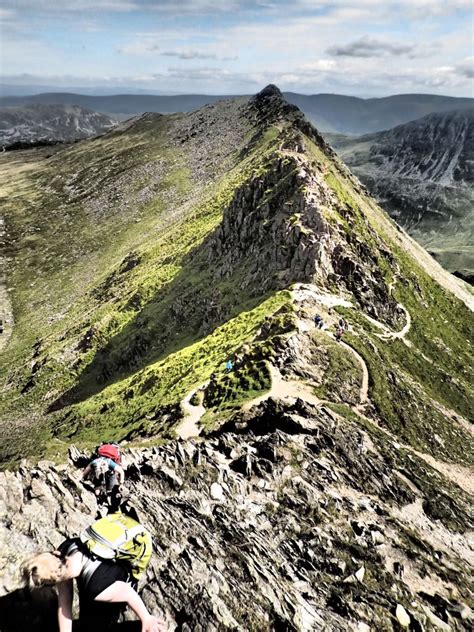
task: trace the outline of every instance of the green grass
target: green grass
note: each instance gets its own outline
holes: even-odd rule
[[[17,325],[0,367],[0,380],[9,385],[0,404],[0,417],[10,420],[22,437],[23,420],[45,408],[66,392],[72,393],[71,401],[79,402],[72,409],[50,415],[50,423],[38,423],[29,453],[40,452],[50,424],[60,427],[65,416],[71,429],[78,415],[86,415],[77,428],[85,429],[84,441],[93,435],[95,404],[86,401],[111,385],[126,381],[168,357],[176,366],[174,373],[163,366],[168,381],[189,385],[200,372],[198,364],[184,380],[187,347],[190,362],[194,362],[194,347],[210,335],[198,330],[203,315],[192,295],[206,304],[216,290],[221,296],[222,316],[215,318],[215,326],[257,307],[266,296],[241,293],[239,275],[224,280],[217,289],[204,261],[199,261],[199,246],[217,226],[236,189],[249,178],[257,178],[268,169],[267,158],[275,147],[278,129],[270,129],[241,160],[238,146],[235,150],[234,166],[219,175],[220,166],[216,164],[216,180],[208,184],[191,181],[184,151],[167,145],[167,124],[162,117],[154,124],[152,137],[149,124],[137,125],[132,131],[77,145],[40,164],[21,178],[5,211],[11,236],[9,281],[14,288],[13,301]],[[103,189],[127,176],[120,193],[129,206],[116,208],[114,200],[108,202],[103,213],[100,204]],[[22,440],[0,446],[0,456],[7,458],[22,451]],[[192,301],[186,317],[173,318],[176,303],[182,300]],[[158,166],[164,173],[156,182],[140,169],[145,165]],[[149,200],[135,206],[139,193],[149,187],[154,190]],[[125,264],[133,253],[138,264],[127,270]],[[100,415],[96,423],[102,433],[107,424]],[[170,396],[176,402],[183,393],[176,387]],[[114,401],[111,409],[120,411],[123,405]],[[141,395],[135,404],[138,411],[141,407]],[[145,404],[156,409],[157,400]],[[113,421],[109,435],[118,427]],[[31,371],[33,361],[37,364],[34,375]],[[97,206],[91,216],[91,204]],[[241,340],[239,334],[230,343]],[[110,413],[105,418],[117,418]],[[29,388],[20,395],[26,384]]]
[[[290,295],[270,262],[276,246],[285,254],[286,244],[275,244],[273,232],[281,216],[283,228],[305,234],[311,229],[299,207],[305,190],[297,184],[298,161],[277,151],[293,130],[271,126],[256,134],[250,125],[240,144],[226,158],[214,157],[214,177],[197,177],[186,146],[171,142],[168,132],[180,116],[143,119],[130,130],[74,146],[18,174],[11,168],[2,192],[10,238],[10,281],[17,324],[0,366],[2,434],[0,460],[10,464],[27,455],[63,455],[69,441],[87,445],[110,439],[143,441],[173,437],[181,399],[216,373],[215,386],[208,393],[207,428],[243,403],[271,388],[267,362],[280,344],[279,336],[295,327]],[[356,260],[373,292],[380,290],[379,304],[388,309],[379,317],[389,323],[395,299],[405,305],[413,317],[409,348],[401,341],[381,341],[360,307],[365,305],[357,278],[331,276],[320,284],[339,295],[342,286],[353,292],[355,309],[341,309],[356,331],[346,339],[364,358],[370,373],[369,395],[381,423],[403,440],[436,456],[462,463],[473,462],[472,444],[466,433],[438,410],[434,400],[467,417],[472,407],[467,371],[473,360],[469,339],[472,316],[464,306],[434,283],[408,255],[399,249],[377,207],[360,193],[341,167],[310,140],[306,142],[308,158],[317,168],[325,195],[320,210],[346,254]],[[322,369],[318,397],[357,405],[362,371],[352,353],[315,331],[315,364]],[[212,239],[237,191],[243,197],[258,183],[264,196],[248,211],[262,218],[262,231],[245,238],[230,227],[222,244]],[[251,345],[244,363],[227,375],[223,371],[225,360],[245,344]],[[391,299],[387,289],[399,266],[400,276]],[[255,267],[255,247],[264,270]],[[262,325],[269,326],[266,336],[258,336]]]
[[[383,423],[396,437],[418,449],[430,453],[437,458],[472,465],[474,461],[474,452],[470,437],[464,429],[439,412],[433,404],[433,399],[418,382],[409,380],[399,356],[395,364],[393,349],[394,343],[370,342],[368,338],[348,335],[347,342],[357,350],[363,358],[369,368],[369,397]],[[395,343],[397,347],[403,343]]]
[[[322,371],[322,383],[313,390],[321,398],[335,401],[340,400],[353,404],[359,404],[360,389],[362,381],[361,370],[359,363],[352,353],[322,332],[314,331],[312,336],[315,346],[313,361]]]

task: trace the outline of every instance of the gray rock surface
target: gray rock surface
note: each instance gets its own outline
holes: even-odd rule
[[[468,567],[470,550],[466,530],[473,527],[467,502],[460,493],[452,503],[456,527],[422,513],[425,526],[408,510],[424,498],[424,485],[435,482],[441,494],[446,493],[446,481],[416,458],[374,436],[365,454],[359,448],[363,432],[347,422],[299,400],[292,404],[272,399],[245,413],[241,413],[219,430],[205,440],[175,441],[161,447],[125,450],[127,508],[132,504],[141,521],[151,529],[154,537],[154,554],[143,589],[144,602],[155,612],[165,617],[171,630],[287,630],[298,631],[397,630],[401,612],[407,613],[416,629],[430,630],[435,616],[455,630],[468,630],[472,621],[466,605],[472,595]],[[1,472],[0,501],[2,514],[8,518],[0,526],[0,628],[2,632],[41,631],[54,607],[54,592],[38,593],[33,600],[20,589],[18,570],[20,561],[37,550],[55,547],[67,536],[76,535],[93,520],[97,510],[95,497],[79,480],[80,471],[73,464],[58,466],[44,460],[33,467],[25,462],[17,472]],[[71,458],[81,464],[82,454],[72,449]]]

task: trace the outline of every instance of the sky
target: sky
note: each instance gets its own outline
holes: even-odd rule
[[[0,0],[0,83],[16,85],[98,88],[103,92],[158,91],[162,93],[251,94],[272,82],[283,90],[310,94],[328,92],[365,97],[404,93],[425,93],[474,97],[473,8],[471,0],[289,0]]]

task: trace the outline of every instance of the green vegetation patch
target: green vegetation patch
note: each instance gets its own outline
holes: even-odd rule
[[[471,438],[461,426],[454,424],[433,405],[432,399],[418,382],[410,380],[399,364],[394,364],[388,349],[393,343],[385,342],[375,338],[371,340],[365,336],[355,336],[348,334],[347,340],[362,356],[369,369],[369,397],[374,406],[381,421],[396,437],[418,449],[432,454],[435,458],[468,464],[474,463],[474,452]]]
[[[358,404],[360,400],[360,388],[362,384],[362,373],[360,364],[351,352],[323,332],[314,331],[311,336],[314,343],[314,350],[312,354],[312,361],[322,369],[322,383],[313,390],[322,399],[343,401],[352,404]]]
[[[176,422],[176,415],[169,417],[171,407],[177,407],[186,394],[209,380],[212,373],[216,373],[219,381],[224,384],[227,378],[228,384],[226,401],[230,406],[251,398],[269,387],[269,375],[263,361],[252,362],[236,376],[224,373],[226,360],[257,335],[265,318],[285,307],[291,310],[291,294],[285,290],[271,296],[249,311],[243,311],[216,329],[208,336],[169,355],[129,378],[107,387],[99,394],[72,407],[56,425],[54,436],[61,438],[74,438],[75,442],[98,440],[120,440],[139,429],[141,435],[158,434],[164,431],[169,433]]]

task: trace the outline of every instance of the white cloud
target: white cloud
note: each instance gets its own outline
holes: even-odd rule
[[[84,11],[117,12],[129,12],[138,10],[144,6],[141,0],[64,0],[59,1],[55,0],[3,0],[5,5],[9,5],[18,12],[39,14],[52,13],[63,13],[67,12],[74,13],[80,13]]]
[[[334,56],[360,57],[364,58],[369,57],[378,57],[388,55],[401,55],[413,53],[416,45],[399,42],[388,41],[364,36],[347,44],[332,46],[328,48],[327,52]]]
[[[455,67],[455,72],[460,75],[469,78],[474,78],[474,57],[469,57],[459,62]]]

